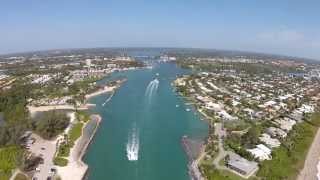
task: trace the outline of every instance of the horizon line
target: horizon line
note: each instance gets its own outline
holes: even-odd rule
[[[230,52],[247,53],[263,55],[276,56],[289,58],[298,59],[309,60],[320,61],[320,59],[298,56],[289,55],[273,53],[256,51],[241,50],[233,49],[224,49],[212,48],[192,47],[177,47],[171,46],[173,47],[167,46],[168,47],[162,46],[113,46],[99,46],[95,47],[80,47],[60,48],[53,48],[43,49],[24,51],[19,51],[8,53],[0,53],[0,57],[3,56],[8,56],[18,54],[26,54],[33,53],[57,51],[75,50],[96,49],[187,49],[217,51],[226,51]]]

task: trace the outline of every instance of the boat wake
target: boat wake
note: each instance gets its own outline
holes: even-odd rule
[[[137,130],[135,126],[132,130],[131,134],[129,136],[127,146],[126,144],[127,157],[129,161],[136,161],[138,160],[139,148],[139,135]]]
[[[157,91],[159,84],[159,80],[157,79],[152,80],[148,85],[145,93],[145,94],[148,100],[150,101],[152,97],[155,93]]]
[[[139,157],[139,131],[137,128],[136,123],[135,123],[128,137],[128,141],[126,145],[126,147],[127,159],[130,161],[137,161]],[[148,101],[149,103],[156,92],[158,88],[159,84],[159,80],[157,79],[153,79],[148,85],[145,92],[145,95]],[[148,105],[149,107],[149,104]]]
[[[114,94],[114,91],[110,96],[110,97],[106,99],[104,103],[103,102],[102,106],[105,106],[107,102],[108,103],[110,101]]]

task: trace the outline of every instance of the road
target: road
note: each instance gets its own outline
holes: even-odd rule
[[[318,129],[312,144],[308,152],[307,156],[305,160],[304,167],[300,172],[298,176],[297,180],[317,180],[317,172],[318,174],[317,166],[319,161],[320,153],[319,148],[320,150],[320,129]]]
[[[222,170],[228,170],[225,166],[221,166],[219,163],[228,153],[228,152],[224,150],[223,143],[223,138],[225,135],[226,134],[222,127],[222,123],[215,123],[215,135],[219,136],[218,137],[218,146],[219,150],[218,154],[215,159],[214,158],[213,164],[217,169]]]

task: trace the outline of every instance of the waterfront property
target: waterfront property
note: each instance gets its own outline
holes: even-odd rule
[[[208,120],[211,125],[206,145],[206,154],[204,162],[208,161],[213,159],[214,166],[209,168],[205,163],[201,166],[204,174],[209,177],[208,171],[225,170],[225,167],[219,164],[221,158],[228,150],[236,153],[245,159],[253,159],[261,164],[268,160],[272,160],[275,152],[284,147],[290,149],[295,146],[292,142],[287,142],[291,134],[296,132],[296,128],[300,126],[304,121],[309,120],[310,114],[319,111],[319,95],[320,97],[319,81],[306,75],[298,77],[292,76],[283,69],[285,67],[279,67],[268,72],[261,72],[261,67],[256,67],[252,69],[247,67],[258,65],[261,63],[265,66],[269,66],[270,62],[264,60],[258,61],[242,62],[238,59],[234,59],[232,63],[219,59],[214,59],[206,61],[196,61],[183,59],[180,64],[184,65],[192,64],[189,68],[200,70],[191,75],[178,77],[174,83],[178,92],[192,102],[200,113]],[[217,136],[217,132],[214,126],[218,122],[226,129],[226,133],[223,139]],[[293,68],[300,68],[298,64],[292,63],[284,65]],[[309,68],[314,68],[305,64],[303,65]],[[275,59],[271,64],[278,62]]]
[[[250,177],[253,174],[258,170],[258,163],[257,163],[253,161],[249,161],[234,153],[230,152],[225,159],[226,159],[226,166],[231,169],[237,172],[246,177]]]
[[[84,160],[90,167],[88,175],[90,179],[131,179],[135,180],[164,179],[188,180],[190,174],[197,179],[213,177],[209,173],[229,173],[224,177],[247,178],[254,179],[258,169],[257,178],[282,179],[294,173],[299,168],[315,129],[315,123],[309,120],[310,114],[319,110],[320,94],[319,81],[306,73],[294,74],[279,70],[286,65],[279,62],[282,66],[270,69],[278,60],[269,61],[236,59],[210,59],[214,63],[203,60],[207,64],[197,70],[205,69],[209,72],[196,71],[193,75],[188,69],[181,69],[172,62],[182,59],[165,55],[158,61],[159,54],[150,56],[142,56],[138,53],[135,57],[143,57],[151,68],[145,69],[137,69],[139,62],[128,56],[118,58],[86,55],[81,58],[69,59],[71,62],[42,64],[30,71],[16,72],[0,78],[4,84],[1,99],[0,125],[2,134],[2,146],[14,142],[14,136],[21,136],[17,131],[33,130],[48,139],[43,141],[28,139],[31,132],[22,135],[24,151],[29,149],[32,155],[25,164],[32,165],[22,169],[41,179],[58,175],[63,179],[81,179],[89,167],[80,160],[97,127],[87,125],[92,121],[66,121],[65,116],[55,116],[55,118],[44,118],[43,124],[40,118],[35,118],[29,121],[29,113],[63,109],[74,111],[86,109],[92,113],[100,113],[104,121],[94,143],[89,148]],[[289,69],[301,70],[314,69],[306,64],[289,63]],[[180,141],[183,134],[196,141],[182,141],[187,153],[183,151]],[[49,150],[38,147],[51,141]],[[273,166],[283,166],[284,173],[278,171]],[[11,163],[9,170],[19,167],[17,163]],[[87,101],[96,104],[90,110]],[[129,80],[120,86],[121,78]],[[201,142],[205,142],[205,147],[198,146]],[[193,110],[199,110],[200,116]],[[58,143],[55,138],[60,135]],[[128,73],[128,69],[136,69]],[[188,98],[180,98],[179,94]],[[199,121],[202,117],[207,121]],[[199,152],[193,151],[201,147]],[[209,126],[209,136],[207,126],[208,121]],[[53,164],[50,157],[54,157]],[[191,101],[186,104],[184,100]],[[174,83],[171,82],[178,77]],[[161,62],[173,61],[169,63]]]
[[[92,98],[90,102],[98,105],[91,111],[101,114],[103,121],[95,138],[84,158],[84,162],[90,166],[88,174],[90,180],[108,179],[119,180],[129,179],[136,180],[161,180],[166,179],[185,180],[189,179],[188,166],[188,159],[181,144],[181,139],[184,134],[193,139],[202,140],[207,134],[207,124],[194,114],[192,110],[186,111],[187,108],[191,109],[191,107],[185,105],[181,98],[174,92],[170,82],[179,74],[185,74],[190,71],[181,69],[170,63],[156,64],[153,69],[144,69],[135,71],[115,73],[109,78],[126,77],[127,81],[120,87],[109,102],[102,106],[109,96],[101,95]],[[154,78],[158,79],[159,83],[155,83]]]

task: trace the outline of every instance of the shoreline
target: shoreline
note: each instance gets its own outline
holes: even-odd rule
[[[93,114],[89,117],[91,118],[85,125],[82,130],[82,134],[80,138],[76,140],[75,144],[72,148],[70,152],[70,154],[68,158],[68,165],[64,167],[56,166],[58,171],[58,174],[62,180],[66,179],[81,180],[85,179],[86,175],[88,171],[89,167],[84,161],[83,163],[83,158],[97,131],[99,127],[102,120],[102,117],[98,114]],[[90,132],[88,137],[85,137],[85,129],[89,124],[90,122],[94,122],[95,126],[92,132]]]
[[[104,86],[103,88],[96,91],[92,93],[85,95],[85,99],[87,99],[87,100],[93,97],[106,93],[114,91],[117,87],[118,86]]]
[[[93,104],[90,104],[88,103],[83,105],[82,105],[78,107],[74,107],[73,105],[53,105],[37,106],[27,106],[28,109],[31,115],[35,114],[34,113],[47,111],[54,110],[86,110],[97,105]]]
[[[96,134],[97,131],[100,126],[101,120],[102,122],[102,117],[98,114],[92,114],[91,116],[97,117],[96,118],[96,125],[89,139],[87,139],[87,141],[85,145],[83,146],[81,151],[79,152],[81,152],[78,159],[84,164],[87,164],[83,162],[83,158],[86,153],[88,148]]]
[[[204,143],[201,139],[201,141],[197,146],[195,151],[192,147],[193,146],[191,141],[193,141],[186,135],[182,137],[181,142],[183,148],[188,158],[188,166],[187,164],[188,169],[188,173],[191,179],[194,180],[202,180],[204,179],[199,169],[199,167],[198,165],[201,159],[203,158],[204,154],[204,150],[205,148]],[[194,154],[196,153],[197,155]],[[196,151],[198,152],[195,152]]]
[[[70,150],[69,156],[63,158],[68,159],[68,163],[66,166],[62,166],[54,165],[53,162],[54,158],[58,152],[58,148],[57,144],[60,135],[56,138],[54,143],[56,148],[52,160],[52,167],[56,168],[57,172],[56,174],[59,179],[66,180],[72,179],[75,180],[83,180],[87,178],[89,167],[83,160],[83,159],[99,128],[102,120],[101,114],[95,114],[89,113],[91,119],[83,124],[81,136],[75,141],[73,146]],[[70,124],[75,120],[74,111],[81,110],[88,110],[91,108],[96,106],[96,104],[92,104],[88,102],[91,98],[106,93],[112,92],[112,95],[108,99],[108,101],[104,102],[103,106],[112,98],[116,91],[127,79],[116,80],[114,85],[105,85],[100,88],[96,91],[85,95],[85,103],[77,106],[71,104],[51,105],[43,105],[37,106],[27,105],[27,108],[31,116],[33,116],[40,112],[50,111],[55,110],[69,110],[73,112],[67,115],[70,116]],[[9,179],[14,179],[19,170],[20,169],[16,169]],[[70,130],[70,126],[64,131],[66,132]]]
[[[319,180],[320,178],[320,150],[319,152],[320,146],[320,128],[318,128],[317,131],[316,135],[315,135],[312,143],[309,149],[306,157],[304,162],[304,166],[303,168],[298,175],[297,180],[306,180],[304,179],[311,180]]]
[[[202,141],[197,157],[192,158],[190,155],[190,152],[188,152],[190,148],[187,142],[189,138],[186,135],[181,138],[182,144],[184,151],[188,158],[188,173],[189,175],[192,180],[203,180],[205,179],[199,168],[199,166],[200,162],[205,155],[205,148],[207,144],[205,142],[206,137],[200,141]],[[176,91],[176,80],[171,83],[171,84],[177,96],[182,98],[182,100],[186,106],[189,102],[199,116],[199,120],[207,123],[208,127],[210,124],[210,118],[204,114],[201,110],[196,107],[193,101],[193,99],[188,98],[190,97],[185,96],[181,93]],[[208,133],[207,136],[209,135]]]
[[[70,179],[77,180],[82,180],[86,179],[88,173],[89,167],[84,161],[83,163],[83,158],[85,155],[87,151],[89,146],[92,142],[94,138],[102,120],[102,118],[100,114],[91,114],[90,117],[90,121],[86,122],[82,129],[82,134],[79,139],[77,139],[74,145],[70,151],[70,154],[68,158],[68,165],[64,167],[61,167],[57,166],[58,172],[58,174],[62,180],[66,180]],[[125,80],[121,80],[120,82],[119,80],[117,85],[111,86],[106,85],[101,89],[92,93],[85,95],[86,102],[92,98],[99,95],[110,92],[113,92],[112,96],[107,100],[110,100],[115,92]],[[95,121],[94,129],[93,129],[86,138],[85,132],[86,134],[86,127],[87,129],[90,124],[88,124],[92,122]],[[92,106],[87,106],[86,110],[90,108],[88,107],[94,107]],[[84,104],[87,105],[92,105],[90,104]]]
[[[127,80],[125,79],[120,79],[122,80],[117,80],[115,85],[112,86],[106,85],[96,91],[85,95],[85,99],[88,100],[93,97],[106,93],[111,92],[113,92],[121,86],[121,84],[125,82]]]

